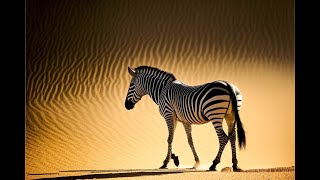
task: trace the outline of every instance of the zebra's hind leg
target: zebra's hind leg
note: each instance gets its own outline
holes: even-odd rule
[[[228,127],[228,133],[231,145],[232,155],[233,170],[234,172],[238,172],[242,170],[237,167],[238,161],[236,155],[236,147],[235,143],[236,139],[235,126],[235,116],[233,111],[231,114],[226,115],[226,120]]]
[[[215,129],[218,136],[219,142],[219,150],[217,154],[215,159],[214,159],[213,163],[209,169],[209,170],[214,171],[216,171],[216,165],[221,162],[220,161],[222,153],[229,139],[227,135],[225,133],[222,126],[222,119],[219,121],[214,121],[213,124]]]
[[[233,170],[234,172],[238,172],[242,170],[238,168],[238,165],[237,167],[238,161],[236,155],[236,147],[235,142],[236,140],[235,129],[234,127],[231,133],[229,133],[230,143],[231,141],[232,156]]]
[[[193,142],[192,136],[191,131],[192,133],[191,125],[186,123],[183,123],[184,127],[187,137],[189,145],[193,153],[195,161],[195,163],[193,167],[193,169],[195,169],[199,167],[200,163],[200,161],[195,149]]]
[[[160,168],[160,169],[164,169],[167,168],[167,164],[168,164],[171,158],[172,152],[172,144],[174,133],[177,123],[178,122],[174,119],[172,118],[166,118],[166,121],[168,129],[169,134],[168,137],[167,141],[168,143],[168,148],[167,155],[164,161],[163,160],[163,164]]]

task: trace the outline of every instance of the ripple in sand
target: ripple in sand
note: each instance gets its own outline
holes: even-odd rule
[[[256,104],[264,103],[260,106],[276,115],[272,122],[287,122],[279,124],[279,129],[293,127],[291,120],[294,116],[294,88],[293,1],[268,1],[262,2],[244,1],[234,4],[228,1],[199,1],[180,3],[171,1],[155,2],[147,1],[140,3],[128,1],[88,1],[79,3],[74,1],[44,1],[35,0],[27,2],[26,97],[26,171],[32,173],[68,169],[101,169],[158,167],[165,155],[167,130],[164,120],[160,116],[156,105],[146,96],[133,111],[127,112],[123,105],[130,79],[126,69],[129,66],[150,65],[171,72],[180,80],[192,86],[219,79],[229,80],[237,84],[245,95],[243,113],[248,130],[253,133],[263,125],[271,128],[266,117],[261,117],[262,112]],[[209,162],[213,151],[218,145],[211,127],[205,125],[202,130],[194,127],[195,143],[201,157]],[[188,164],[193,164],[192,155],[186,142],[182,127],[177,127],[175,147]],[[275,136],[282,137],[275,140],[281,149],[294,150],[293,131],[285,133],[273,127]],[[293,153],[282,152],[272,152],[277,156],[293,163]],[[253,144],[261,142],[253,134],[250,140]],[[264,89],[268,89],[268,93],[273,95],[269,98],[264,98]],[[259,154],[259,149],[253,148],[251,153]],[[207,138],[215,139],[208,143]],[[282,147],[284,143],[292,146]],[[255,123],[258,118],[260,124]]]

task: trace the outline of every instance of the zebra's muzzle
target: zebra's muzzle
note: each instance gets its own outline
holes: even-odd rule
[[[126,100],[125,102],[125,106],[127,110],[130,110],[134,108],[134,103],[130,101]]]

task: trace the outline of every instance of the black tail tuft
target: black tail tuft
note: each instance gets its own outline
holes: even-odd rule
[[[237,131],[238,139],[239,147],[240,149],[245,148],[246,144],[246,138],[245,131],[244,131],[242,123],[240,119],[239,114],[238,117],[236,115]],[[237,114],[239,113],[235,113]]]
[[[230,94],[233,107],[233,109],[235,113],[235,118],[237,127],[237,131],[239,147],[240,149],[245,148],[246,144],[246,138],[245,131],[244,131],[242,123],[237,109],[237,101],[235,93],[233,90],[233,89],[229,83],[225,81],[225,84],[226,82]]]

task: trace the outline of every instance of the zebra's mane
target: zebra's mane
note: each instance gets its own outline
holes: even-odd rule
[[[135,71],[139,73],[141,73],[150,74],[158,77],[162,79],[171,80],[173,81],[176,80],[175,76],[172,74],[165,71],[161,70],[160,69],[148,66],[140,66],[136,68],[135,67]]]

